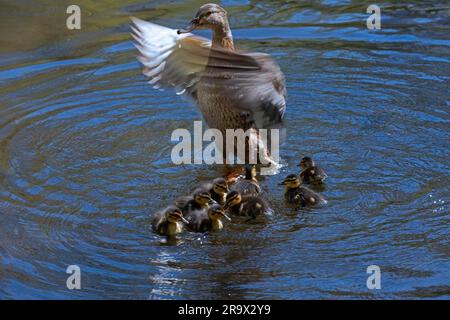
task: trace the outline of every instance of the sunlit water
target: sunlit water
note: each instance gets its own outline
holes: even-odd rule
[[[450,13],[447,1],[378,2],[382,9],[382,31],[368,31],[365,25],[367,3],[356,1],[225,1],[238,47],[272,54],[286,75],[289,97],[286,117],[288,138],[280,150],[284,165],[280,174],[264,178],[262,184],[275,214],[264,221],[245,222],[235,218],[221,233],[205,234],[184,233],[172,242],[150,232],[150,214],[170,204],[173,199],[223,171],[218,166],[172,164],[170,134],[175,128],[192,128],[194,120],[202,119],[197,110],[172,92],[152,90],[141,74],[129,34],[129,16],[136,16],[175,28],[185,24],[203,2],[105,1],[78,1],[83,13],[82,30],[65,30],[66,3],[42,0],[27,4],[4,0],[0,5],[0,252],[0,298],[122,298],[126,299],[263,298],[284,299],[317,298],[450,298],[449,140]],[[278,182],[288,173],[297,172],[295,165],[303,154],[314,156],[330,175],[323,193],[329,205],[315,210],[296,210],[285,205]],[[66,267],[73,264],[82,267],[82,290],[66,289]],[[366,268],[375,263],[382,271],[382,290],[368,290]]]

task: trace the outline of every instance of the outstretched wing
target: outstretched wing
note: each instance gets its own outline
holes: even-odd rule
[[[137,42],[136,46],[140,53],[139,60],[144,66],[143,73],[150,78],[149,82],[158,88],[162,86],[174,86],[178,94],[186,93],[197,101],[197,86],[217,96],[223,96],[223,100],[232,101],[228,105],[244,115],[251,126],[258,128],[270,128],[280,126],[284,116],[286,105],[286,91],[284,77],[278,65],[269,55],[260,53],[241,53],[219,48],[211,48],[211,44],[208,40],[189,33],[178,35],[176,30],[150,23],[133,17],[132,34]]]
[[[132,35],[136,41],[135,47],[141,52],[137,59],[143,64],[143,74],[150,78],[149,82],[154,88],[167,87],[174,87],[178,94],[187,94],[196,100],[195,86],[207,64],[210,45],[210,41],[204,38],[199,37],[189,33],[178,35],[176,30],[168,28],[133,17],[131,27],[132,31]]]

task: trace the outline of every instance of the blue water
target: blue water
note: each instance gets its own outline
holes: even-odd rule
[[[193,121],[202,119],[197,109],[170,91],[153,90],[143,78],[129,34],[129,16],[135,16],[178,29],[191,19],[201,2],[127,1],[78,1],[83,13],[82,30],[65,30],[65,5],[55,1],[33,1],[33,5],[6,0],[0,7],[0,56],[0,298],[63,299],[244,299],[365,298],[374,299],[427,298],[450,299],[450,220],[449,216],[450,104],[450,8],[445,1],[378,1],[382,11],[382,30],[370,31],[366,28],[367,3],[358,1],[225,1],[237,47],[272,54],[284,72],[288,87],[287,138],[280,151],[284,166],[280,174],[262,178],[261,184],[275,213],[265,221],[244,222],[238,219],[226,225],[222,232],[211,234],[186,233],[171,241],[150,232],[150,216],[199,184],[224,173],[219,166],[172,164],[170,135],[175,128],[192,129]],[[289,173],[295,173],[300,156],[312,155],[329,174],[323,194],[329,202],[323,208],[297,210],[286,205],[278,182]],[[66,268],[74,264],[81,267],[82,290],[68,290]],[[381,290],[368,290],[366,267],[374,264],[381,268]]]

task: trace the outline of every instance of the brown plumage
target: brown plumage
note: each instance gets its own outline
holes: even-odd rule
[[[201,7],[188,27],[177,31],[133,18],[132,33],[137,42],[136,46],[140,52],[139,60],[144,66],[143,73],[150,78],[149,83],[157,87],[174,87],[178,93],[187,95],[198,105],[209,127],[218,129],[224,133],[226,129],[272,128],[281,127],[286,105],[286,91],[284,77],[278,65],[267,54],[238,52],[235,49],[226,11],[217,4],[206,4]],[[211,29],[213,33],[212,42],[188,32],[196,29]]]

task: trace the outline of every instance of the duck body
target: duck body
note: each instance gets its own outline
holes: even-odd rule
[[[308,188],[304,186],[299,186],[299,187],[286,190],[285,194],[285,198],[289,203],[298,204],[302,206],[314,206],[320,204],[324,202],[324,198],[319,194]]]
[[[221,220],[224,218],[231,220],[225,213],[222,207],[218,204],[214,204],[207,210],[201,210],[192,212],[188,218],[189,222],[188,229],[195,232],[200,232],[217,231],[223,229],[223,224]]]
[[[270,213],[270,208],[266,200],[260,196],[246,195],[241,195],[236,191],[231,191],[227,196],[227,202],[225,206],[230,213],[234,215],[247,217],[254,218]]]
[[[202,187],[194,190],[193,194],[189,196],[180,197],[176,199],[175,204],[182,212],[183,215],[186,219],[193,212],[198,211],[207,210],[212,199],[209,192],[206,188]]]
[[[301,185],[301,182],[298,176],[294,174],[290,174],[285,178],[281,184],[285,186],[285,192],[284,196],[287,202],[294,204],[298,204],[302,206],[313,206],[326,203],[326,200],[319,194],[305,186]]]
[[[327,175],[323,169],[315,164],[314,160],[310,157],[303,157],[301,161],[298,166],[300,166],[302,170],[299,175],[301,182],[305,184],[322,184],[325,180],[327,177]]]
[[[242,195],[251,195],[255,196],[259,194],[260,194],[261,190],[257,179],[256,178],[256,169],[254,165],[246,165],[245,172],[245,176],[244,178],[237,181],[236,183],[232,185],[230,189],[238,192]]]
[[[286,106],[286,90],[284,76],[279,67],[268,54],[236,52],[226,10],[216,4],[202,5],[189,25],[184,29],[176,30],[156,25],[133,17],[132,34],[136,42],[136,46],[140,53],[138,59],[143,65],[143,73],[150,79],[149,83],[156,87],[173,87],[178,94],[184,94],[198,106],[206,122],[210,128],[219,130],[224,136],[227,129],[255,130],[257,135],[255,139],[259,140],[257,129],[281,128]],[[212,41],[191,34],[194,29],[212,29]],[[226,164],[228,150],[222,145],[217,144],[223,155]],[[271,158],[265,149],[262,155]]]
[[[183,232],[184,228],[183,221],[188,222],[183,218],[181,210],[175,206],[169,206],[163,211],[157,213],[153,216],[152,221],[152,227],[153,231],[161,235],[173,236],[179,233]]]

